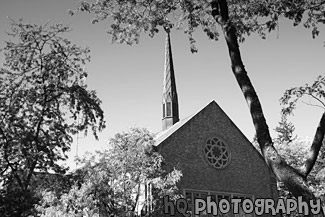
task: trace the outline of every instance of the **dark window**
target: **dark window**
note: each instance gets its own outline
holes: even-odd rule
[[[167,102],[166,105],[166,116],[168,117],[172,116],[172,111],[171,104],[172,106],[171,102]]]

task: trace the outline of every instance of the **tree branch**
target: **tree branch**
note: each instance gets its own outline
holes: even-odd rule
[[[304,101],[301,102],[307,105],[316,107],[321,108],[324,110],[325,110],[325,107],[322,107],[322,106],[309,103],[308,103]]]
[[[308,151],[307,158],[304,164],[301,168],[300,170],[304,177],[308,177],[307,176],[311,171],[317,159],[321,146],[322,146],[325,132],[325,111],[322,116],[316,131],[310,150]]]
[[[216,21],[221,25],[227,44],[231,61],[231,66],[234,74],[241,89],[243,93],[250,110],[255,128],[256,129],[257,139],[260,145],[263,155],[266,147],[272,145],[272,141],[267,124],[266,123],[260,102],[253,86],[248,76],[241,58],[236,32],[235,28],[229,19],[227,2],[224,0],[216,0],[211,3],[212,5],[212,14]]]
[[[1,174],[5,172],[8,168],[9,167],[10,167],[13,173],[13,174],[17,181],[20,187],[23,189],[23,184],[20,178],[17,173],[17,171],[13,166],[8,158],[7,148],[6,145],[8,146],[9,144],[8,137],[7,139],[6,135],[2,129],[1,127],[0,129],[1,133],[6,141],[5,143],[4,152],[4,159],[7,163],[7,167],[6,168]]]
[[[47,93],[47,89],[45,85],[45,82],[46,78],[44,78],[43,67],[42,58],[40,59],[41,63],[40,68],[40,73],[42,73],[42,79],[43,85],[44,97],[42,105],[42,111],[40,116],[40,120],[38,122],[35,135],[34,138],[34,140],[36,144],[36,149],[39,153],[39,134],[41,130],[41,126],[44,120],[44,118],[46,107],[47,100],[48,96]],[[39,154],[34,158],[34,160],[31,166],[28,171],[26,180],[25,181],[25,189],[27,189],[29,185],[31,178],[34,172],[34,170],[38,162]],[[39,50],[41,56],[43,47]]]
[[[216,21],[220,24],[228,47],[232,70],[248,105],[256,132],[256,137],[267,165],[272,169],[278,180],[284,183],[295,197],[302,196],[303,200],[309,204],[310,200],[315,200],[315,196],[311,191],[306,184],[304,176],[297,170],[288,165],[278,153],[274,147],[259,99],[251,82],[248,76],[241,58],[235,27],[229,19],[227,1],[225,0],[213,0],[211,3],[212,11],[212,15]],[[314,215],[309,211],[310,216]],[[320,213],[324,216],[323,212]]]
[[[10,162],[8,158],[8,156],[5,150],[5,155],[4,157],[7,162],[7,163],[11,169],[13,173],[13,174],[17,181],[19,186],[20,186],[23,191],[24,187],[24,186],[20,178],[17,173],[17,168],[16,170]]]
[[[311,93],[307,93],[307,95],[309,95],[317,101],[321,103],[323,106],[324,107],[325,107],[325,103],[320,100],[320,99],[316,97],[312,94]]]

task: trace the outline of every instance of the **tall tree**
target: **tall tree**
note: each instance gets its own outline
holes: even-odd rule
[[[178,199],[179,193],[176,184],[179,180],[181,176],[181,172],[177,170],[167,172],[162,167],[163,158],[159,153],[152,151],[153,135],[148,130],[140,128],[131,128],[129,131],[117,134],[110,140],[108,149],[103,151],[98,151],[97,154],[91,154],[79,160],[83,166],[80,170],[82,175],[77,184],[73,186],[69,192],[59,197],[50,192],[44,194],[41,205],[36,208],[42,216],[49,216],[55,214],[74,216],[86,215],[86,213],[91,216],[130,216],[140,209],[148,216],[155,212],[161,212],[158,200],[167,194],[173,200]],[[154,192],[159,196],[154,198],[148,193],[152,183],[155,187]]]
[[[228,0],[196,0],[192,1],[188,0],[175,1],[169,0],[159,1],[153,0],[133,1],[99,0],[92,3],[83,1],[77,11],[83,11],[94,14],[93,23],[108,19],[112,22],[108,28],[108,33],[112,35],[113,41],[130,44],[138,41],[141,32],[145,32],[152,36],[159,31],[159,27],[183,27],[184,31],[189,36],[192,52],[196,51],[193,33],[200,25],[210,39],[217,40],[219,36],[216,25],[220,26],[227,45],[233,73],[249,107],[259,146],[266,162],[279,180],[285,184],[295,197],[302,196],[305,201],[314,200],[314,195],[307,186],[306,179],[318,155],[318,148],[311,148],[311,157],[306,160],[306,166],[302,169],[297,169],[287,164],[274,147],[259,99],[249,77],[242,61],[238,42],[243,42],[247,36],[254,32],[265,38],[266,34],[278,26],[279,16],[293,21],[293,25],[303,24],[305,28],[310,28],[313,38],[319,34],[318,24],[324,23],[324,11],[325,1],[319,0],[308,1],[276,0],[266,1],[252,0],[248,1]],[[320,147],[324,135],[325,113],[321,120],[315,136],[317,142],[311,147]],[[72,15],[75,11],[70,11]]]
[[[115,198],[115,202],[120,213],[127,211],[135,211],[136,206],[140,205],[147,205],[151,202],[154,205],[157,199],[165,195],[169,195],[173,199],[177,198],[177,189],[176,184],[181,175],[181,171],[175,170],[166,172],[162,167],[163,161],[163,157],[157,152],[153,151],[154,135],[146,129],[138,128],[131,128],[128,132],[118,133],[110,140],[109,149],[104,152],[100,153],[101,157],[103,163],[110,165],[110,169],[113,182],[112,187],[114,191]],[[144,199],[155,199],[141,204],[141,198],[142,196],[142,203],[144,198],[143,192],[147,193],[144,188],[151,188],[152,183],[160,197],[156,198],[150,198],[150,194]],[[124,204],[118,208],[118,204]],[[148,206],[146,211],[150,211]]]
[[[90,57],[88,48],[80,48],[61,36],[70,30],[67,26],[59,24],[50,26],[47,24],[42,26],[27,24],[20,22],[11,21],[11,31],[7,34],[12,37],[12,41],[6,41],[3,50],[5,56],[4,67],[0,69],[0,182],[6,186],[7,193],[11,191],[17,191],[13,197],[7,199],[15,202],[17,207],[21,207],[23,199],[24,192],[28,192],[34,171],[52,171],[61,173],[67,170],[57,162],[67,158],[67,154],[73,141],[72,135],[80,131],[86,132],[90,127],[97,139],[97,132],[105,128],[104,114],[100,106],[101,102],[94,91],[89,91],[84,81],[88,73],[82,69]],[[23,210],[11,210],[11,215],[16,212],[19,216]],[[4,204],[10,204],[7,200]]]

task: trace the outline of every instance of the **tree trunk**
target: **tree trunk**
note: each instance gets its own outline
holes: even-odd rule
[[[214,0],[211,2],[212,10],[212,14],[215,20],[220,24],[228,47],[232,70],[248,105],[256,132],[257,140],[265,160],[268,165],[276,176],[279,181],[283,183],[296,198],[302,195],[302,200],[306,202],[310,206],[310,200],[315,200],[316,199],[314,195],[308,187],[306,183],[306,177],[296,169],[288,165],[285,161],[278,153],[274,147],[259,99],[251,82],[248,76],[241,58],[235,27],[229,18],[227,0]],[[309,210],[309,216],[313,216],[313,213]],[[321,214],[324,216],[322,211]]]
[[[323,113],[318,126],[310,149],[307,155],[307,158],[304,164],[300,170],[300,173],[307,177],[307,176],[311,171],[317,159],[321,146],[322,146],[325,132],[325,112]]]

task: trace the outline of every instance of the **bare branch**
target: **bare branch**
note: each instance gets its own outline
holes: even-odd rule
[[[320,100],[320,99],[316,97],[312,94],[311,93],[307,93],[307,95],[309,95],[313,98],[319,102],[324,106],[322,107],[325,107],[325,103]]]
[[[306,101],[303,101],[301,102],[307,105],[321,108],[325,110],[325,107],[318,105],[313,104],[305,102]]]

